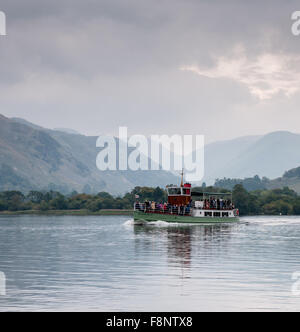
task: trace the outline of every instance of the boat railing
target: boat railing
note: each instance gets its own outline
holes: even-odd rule
[[[150,205],[143,203],[135,203],[134,207],[134,211],[138,211],[146,213],[166,214],[173,215],[180,215],[191,216],[191,208],[188,206],[181,206],[163,205],[159,205],[155,204],[155,208],[153,205],[149,204]]]
[[[192,207],[197,210],[214,211],[225,211],[234,210],[235,208],[232,204],[231,206],[215,207]]]
[[[181,205],[179,206],[167,204],[156,204],[152,204],[140,203],[136,202],[134,205],[134,211],[137,211],[150,214],[153,213],[157,214],[187,216],[192,216],[192,213],[195,208],[189,206],[185,206]],[[197,210],[201,210],[205,212],[205,215],[213,217],[218,211],[222,217],[226,217],[225,213],[231,213],[229,212],[233,210],[234,216],[238,216],[239,214],[238,210],[232,205],[229,209],[228,207],[221,209],[215,208],[211,208],[195,209]]]

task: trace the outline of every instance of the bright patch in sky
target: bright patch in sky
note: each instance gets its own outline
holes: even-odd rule
[[[245,84],[248,88],[251,94],[262,100],[270,99],[278,93],[283,93],[288,98],[300,90],[300,74],[298,69],[300,64],[300,57],[283,54],[275,54],[265,53],[250,59],[243,50],[237,49],[232,56],[221,56],[217,58],[213,67],[208,69],[202,68],[196,65],[188,66],[183,66],[181,70],[186,71],[190,71],[201,76],[215,79],[224,78],[231,79],[239,83]]]

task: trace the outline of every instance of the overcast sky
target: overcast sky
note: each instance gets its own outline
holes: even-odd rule
[[[62,127],[75,129],[86,135],[116,134],[119,126],[128,126],[130,134],[204,134],[208,142],[240,136],[262,134],[278,130],[300,131],[300,38],[291,34],[291,14],[300,8],[300,1],[274,0],[266,1],[208,0],[1,0],[0,9],[7,15],[7,37],[0,36],[0,87],[1,113],[9,117],[20,117],[49,128]]]

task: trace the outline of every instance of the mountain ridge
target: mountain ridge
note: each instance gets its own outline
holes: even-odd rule
[[[17,177],[23,180],[21,184],[17,185],[9,180],[6,184],[2,174],[0,190],[19,190],[24,191],[33,190],[58,190],[66,193],[75,190],[79,192],[93,193],[102,191],[106,191],[116,195],[125,193],[137,185],[152,186],[163,186],[178,181],[174,175],[168,172],[160,171],[146,173],[142,171],[133,172],[129,171],[99,171],[96,166],[96,159],[98,152],[96,145],[96,137],[80,135],[76,135],[44,128],[34,125],[22,119],[9,119],[0,114],[0,167],[4,167],[7,178]]]
[[[251,177],[258,175],[261,177],[276,178],[281,176],[284,172],[300,165],[300,134],[292,133],[285,131],[277,131],[265,135],[249,137],[244,141],[239,138],[232,141],[227,141],[220,145],[211,144],[206,146],[205,157],[205,169],[207,170],[204,181],[212,183],[218,178],[242,178]]]
[[[107,191],[114,194],[122,194],[136,186],[164,186],[171,183],[178,184],[178,177],[171,172],[159,171],[110,171],[100,172],[96,166],[96,157],[99,152],[96,147],[96,137],[70,133],[63,131],[44,128],[19,118],[8,118],[0,114],[0,168],[10,181],[6,185],[4,178],[0,183],[0,190],[19,189],[23,190],[38,189],[56,189],[65,192],[73,190],[87,192]],[[205,146],[205,176],[203,181],[212,185],[216,179],[229,178],[244,178],[256,176],[278,179],[283,173],[300,165],[300,153],[298,153],[300,144],[300,134],[283,131],[277,131],[262,135],[244,136],[229,140],[214,142]],[[11,183],[13,177],[23,184],[18,187],[15,183]]]

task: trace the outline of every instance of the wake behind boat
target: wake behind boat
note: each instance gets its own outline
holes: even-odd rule
[[[144,223],[156,221],[163,221],[171,223],[222,223],[237,222],[239,219],[239,210],[235,208],[232,199],[232,193],[221,193],[199,192],[192,191],[191,184],[187,183],[183,184],[183,173],[180,187],[176,186],[171,186],[166,188],[168,196],[168,203],[163,203],[151,202],[147,201],[143,203],[137,201],[134,206],[134,219],[135,223]]]

